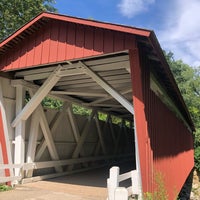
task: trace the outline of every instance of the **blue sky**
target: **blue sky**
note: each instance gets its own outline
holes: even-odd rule
[[[168,51],[170,50],[173,52],[176,59],[180,59],[192,66],[200,66],[200,24],[200,0],[69,0],[71,1],[63,0],[57,0],[55,7],[57,8],[59,13],[82,18],[90,18],[101,21],[134,26],[154,30],[157,36],[162,48]]]

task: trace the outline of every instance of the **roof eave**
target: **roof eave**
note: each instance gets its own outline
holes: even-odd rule
[[[172,73],[170,69],[170,67],[168,63],[167,62],[161,47],[154,32],[152,31],[149,38],[148,38],[150,43],[152,46],[156,51],[160,61],[161,61],[163,67],[169,78],[171,83],[172,83],[174,89],[181,104],[185,112],[185,114],[192,130],[193,131],[195,131],[195,127],[190,114],[186,105],[181,94],[176,82]]]
[[[101,28],[110,30],[123,32],[133,34],[142,36],[149,37],[151,33],[151,31],[149,30],[138,28],[127,26],[115,24],[104,22],[97,21],[93,20],[85,19],[74,17],[57,14],[53,13],[43,12],[31,20],[31,21],[24,25],[11,35],[0,43],[0,48],[2,47],[18,36],[24,31],[30,27],[35,23],[41,19],[43,18],[59,20],[74,23],[79,24]]]

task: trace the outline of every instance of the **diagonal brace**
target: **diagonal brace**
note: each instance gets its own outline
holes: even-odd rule
[[[62,67],[60,64],[52,73],[48,78],[38,90],[35,94],[22,110],[17,116],[12,123],[12,127],[16,127],[18,123],[22,120],[26,120],[33,112],[36,108],[41,102],[43,99],[55,85],[59,80],[60,78],[59,73],[60,75],[60,69],[61,71]]]
[[[117,101],[131,113],[134,114],[133,105],[125,98],[119,93],[111,86],[104,80],[98,75],[82,62],[80,61],[79,60],[80,67],[79,65],[79,69],[83,71],[83,72],[87,74],[99,85],[107,92]]]

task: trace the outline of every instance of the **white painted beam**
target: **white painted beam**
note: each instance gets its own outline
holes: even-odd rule
[[[107,97],[99,99],[96,100],[90,103],[89,105],[97,104],[101,103],[105,101],[107,101],[111,99],[113,99],[113,97],[111,96],[107,96]],[[127,94],[133,91],[131,90],[133,89],[126,89],[128,90],[124,90],[120,92],[122,95]]]
[[[22,110],[17,116],[12,123],[12,126],[15,127],[16,127],[18,123],[22,120],[26,120],[32,113],[41,102],[43,99],[49,92],[58,81],[60,78],[59,73],[60,75],[60,71],[62,68],[62,66],[58,66],[52,73],[39,89],[37,91],[35,94]]]
[[[106,148],[102,133],[102,132],[99,122],[98,116],[96,113],[95,120],[97,129],[98,135],[102,150],[103,150],[103,154],[106,155],[107,151],[106,153]]]
[[[35,160],[35,155],[37,143],[38,131],[39,127],[40,115],[38,115],[38,112],[36,108],[36,111],[33,113],[31,121],[30,133],[28,142],[28,146],[26,158],[26,162],[29,163],[33,163]],[[34,170],[30,170],[26,171],[26,177],[32,177],[33,171]]]
[[[47,120],[42,107],[43,106],[39,105],[38,110],[38,112],[40,116],[40,124],[44,137],[46,141],[47,145],[50,155],[53,160],[59,160],[59,156],[57,152],[57,151],[52,135],[49,127],[48,124]],[[56,168],[57,173],[58,172],[62,172],[62,168],[61,167],[57,167],[59,168]]]
[[[133,105],[125,98],[120,94],[105,81],[100,77],[93,71],[84,64],[83,62],[79,62],[80,66],[79,69],[80,69],[87,74],[97,83],[109,93],[114,98],[124,107],[131,113],[134,114]]]
[[[74,136],[75,139],[77,144],[79,143],[81,136],[80,132],[78,128],[77,120],[75,118],[73,113],[72,106],[71,106],[69,107],[68,107],[67,111],[68,113],[70,124],[72,128]],[[85,155],[85,151],[83,148],[80,153],[81,156],[85,156],[86,154]],[[68,167],[68,170],[72,170],[73,169],[73,165],[72,165]],[[87,168],[87,165],[86,166]]]
[[[85,92],[77,91],[51,91],[50,93],[55,95],[56,94],[72,95],[78,96],[76,95],[80,96],[84,96],[99,97],[108,97],[108,94],[98,93]]]
[[[21,121],[16,125],[15,130],[15,145],[14,158],[14,162],[15,164],[19,164],[24,163],[25,151],[25,121]],[[19,84],[16,88],[16,115],[18,115],[21,111],[24,105],[25,97],[25,92],[24,88],[20,85]],[[23,175],[22,174],[20,170],[20,169],[15,169],[15,176]]]
[[[91,121],[93,118],[96,112],[97,111],[93,110],[86,125],[84,127],[80,138],[78,143],[77,144],[77,145],[72,155],[72,158],[77,158],[79,155],[82,149],[84,143],[89,132],[89,129],[91,125]]]
[[[65,102],[63,106],[63,108],[61,112],[58,112],[51,122],[49,126],[50,130],[52,134],[52,136],[56,133],[55,130],[61,121],[64,116],[66,108],[69,106],[68,103]],[[43,139],[37,149],[36,155],[35,158],[36,161],[40,160],[40,159],[44,152],[47,146],[47,143],[45,139]]]

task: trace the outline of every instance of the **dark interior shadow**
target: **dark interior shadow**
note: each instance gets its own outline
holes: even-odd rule
[[[184,184],[178,196],[178,200],[188,200],[190,199],[190,195],[192,190],[193,178],[194,170],[193,168],[189,175]]]
[[[109,165],[107,167],[99,168],[92,170],[64,176],[52,179],[50,179],[47,181],[59,183],[64,183],[69,184],[86,186],[99,187],[106,188],[107,186],[107,179],[109,176],[109,169],[113,166],[119,166],[120,168],[120,174],[133,170],[135,168],[133,160],[131,163],[130,161],[128,162],[123,163],[119,164]],[[126,180],[128,181],[124,181],[119,185],[125,187],[130,186],[131,182],[130,180]]]

